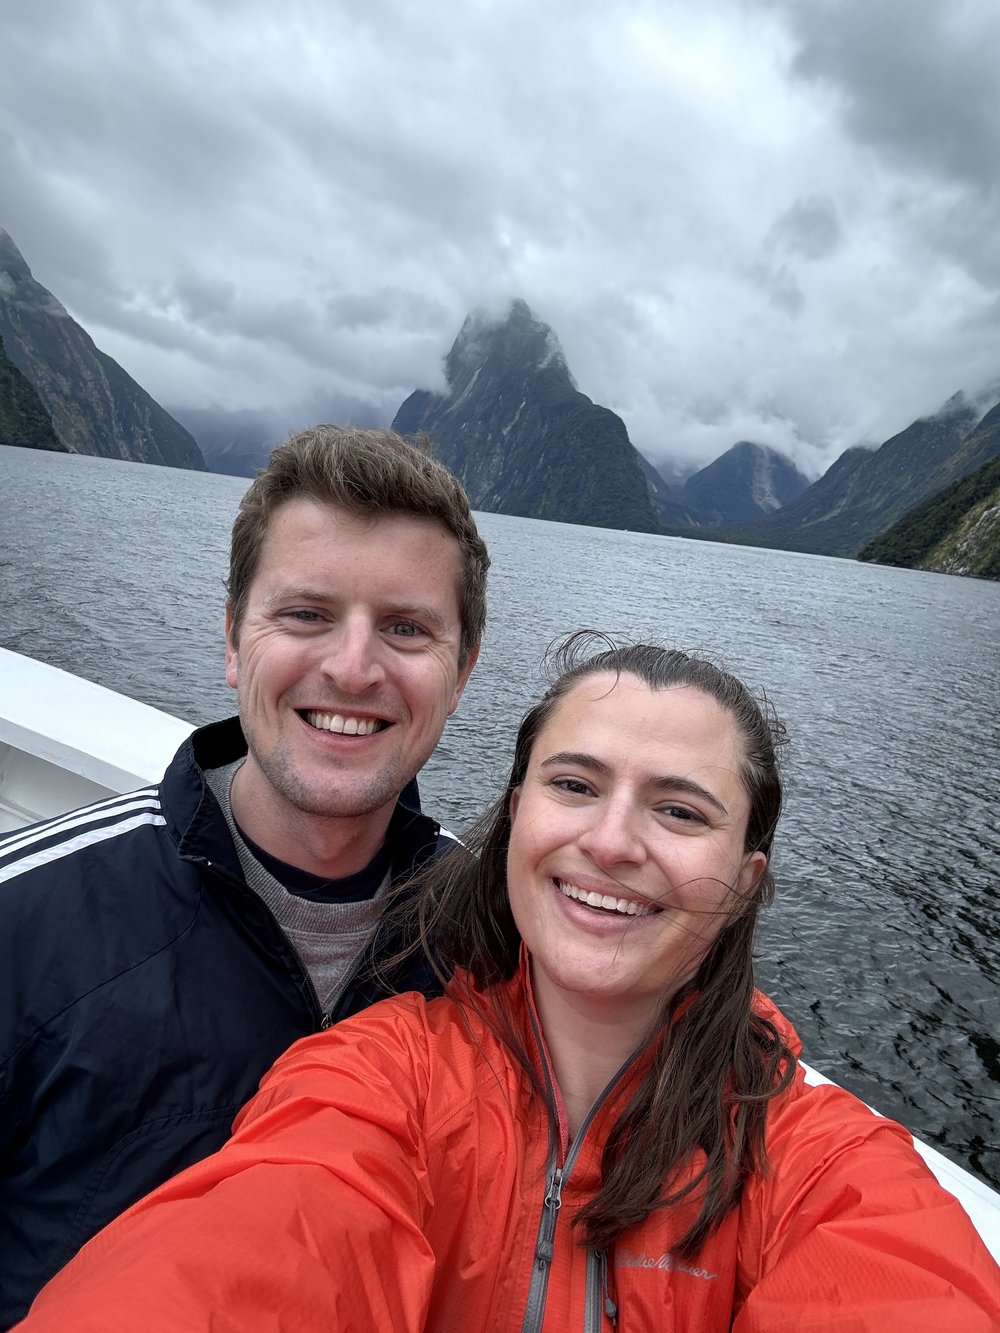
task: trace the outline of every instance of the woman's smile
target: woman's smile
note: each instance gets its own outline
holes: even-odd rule
[[[645,903],[634,897],[622,897],[613,892],[609,893],[598,890],[584,888],[572,882],[558,880],[554,881],[559,891],[567,898],[605,914],[615,914],[628,917],[646,916],[662,910],[653,904]]]

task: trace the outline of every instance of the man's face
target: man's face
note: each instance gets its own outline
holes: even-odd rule
[[[237,689],[241,721],[250,749],[243,776],[244,808],[264,824],[305,815],[356,818],[392,808],[398,794],[429,757],[461,695],[476,655],[460,670],[459,547],[452,535],[434,520],[408,515],[365,517],[300,497],[275,511],[263,543],[237,639],[227,614],[227,682]]]

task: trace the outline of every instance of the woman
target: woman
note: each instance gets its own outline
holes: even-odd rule
[[[736,679],[705,662],[651,646],[616,647],[585,658],[575,637],[558,680],[522,723],[506,793],[479,827],[475,861],[455,857],[433,872],[422,899],[423,928],[445,973],[458,968],[443,1000],[401,995],[296,1046],[272,1069],[224,1150],[168,1183],[99,1236],[39,1297],[23,1329],[402,1330],[724,1329],[983,1330],[1000,1327],[1000,1274],[958,1204],[930,1176],[905,1133],[835,1087],[807,1088],[795,1063],[796,1036],[776,1009],[753,990],[752,944],[757,912],[772,890],[768,860],[782,796],[774,750],[782,730]]]

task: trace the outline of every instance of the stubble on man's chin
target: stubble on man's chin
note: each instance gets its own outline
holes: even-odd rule
[[[375,813],[396,800],[411,778],[390,768],[353,783],[349,773],[341,774],[326,787],[321,781],[303,782],[290,762],[280,752],[263,758],[254,752],[254,759],[267,784],[283,802],[304,815],[321,818],[362,818]]]

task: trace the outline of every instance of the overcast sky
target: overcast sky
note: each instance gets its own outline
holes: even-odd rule
[[[992,0],[434,0],[4,0],[0,9],[0,217],[35,274],[123,367],[166,406],[274,407],[296,426],[305,399],[324,412],[389,419],[413,387],[442,387],[441,361],[469,309],[521,296],[556,330],[580,389],[623,416],[634,443],[649,455],[701,466],[743,437],[784,447],[814,476],[851,443],[879,443],[962,388],[975,393],[1000,375],[1000,6]]]

